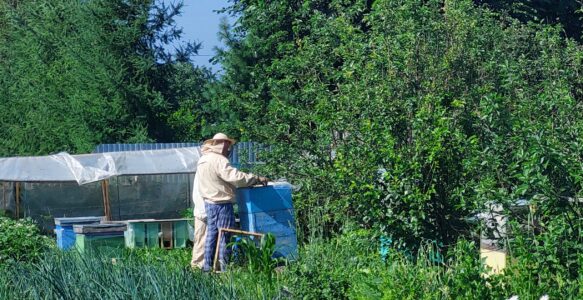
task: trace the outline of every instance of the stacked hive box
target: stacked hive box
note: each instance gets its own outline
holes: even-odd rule
[[[129,248],[141,248],[145,247],[170,249],[173,248],[185,248],[188,237],[187,219],[169,219],[167,220],[131,220],[125,221],[128,227],[125,233],[125,245]]]
[[[293,207],[291,195],[291,185],[287,184],[274,184],[266,187],[256,187],[239,189],[237,193],[237,199],[240,221],[242,230],[260,233],[272,233],[276,239],[276,257],[284,257],[291,259],[297,257],[297,241]]]
[[[124,232],[127,228],[127,224],[99,224],[77,225],[73,226],[76,237],[76,241],[75,246],[80,253],[84,253],[89,249],[95,250],[96,249],[101,252],[108,251],[112,249],[124,248]]]
[[[477,215],[482,223],[483,229],[480,238],[480,257],[486,266],[490,267],[489,274],[497,274],[502,272],[506,266],[507,255],[507,251],[504,246],[504,242],[508,237],[506,232],[509,215],[506,213],[503,205],[495,202],[486,202],[485,211]],[[509,208],[512,216],[522,216],[518,219],[526,220],[532,208],[529,201],[524,199],[520,199],[510,203]]]
[[[77,225],[98,224],[105,218],[101,217],[74,217],[72,218],[55,218],[55,229],[54,231],[56,235],[57,239],[57,244],[58,248],[65,250],[72,248],[75,244],[76,239],[76,235],[73,229],[73,225]]]

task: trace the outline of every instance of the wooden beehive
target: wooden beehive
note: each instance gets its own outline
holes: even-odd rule
[[[66,250],[70,249],[75,246],[76,239],[76,235],[73,229],[73,225],[94,224],[98,224],[103,221],[104,217],[100,216],[96,217],[70,217],[56,218],[54,219],[55,225],[55,232],[57,240],[57,245],[59,249]]]
[[[186,247],[186,242],[188,238],[188,232],[187,223],[188,219],[169,219],[165,220],[128,220],[126,221],[128,228],[125,234],[125,245],[129,248],[141,248],[145,247],[170,249],[175,248],[182,248]]]
[[[84,225],[74,225],[73,227],[76,237],[75,248],[81,253],[83,253],[90,249],[97,250],[102,252],[114,249],[119,249],[124,247],[124,233],[127,227],[125,224],[88,224]]]

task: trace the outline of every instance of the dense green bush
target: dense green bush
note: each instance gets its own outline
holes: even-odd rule
[[[510,263],[503,276],[499,277],[501,290],[516,294],[548,294],[551,298],[564,298],[564,295],[572,295],[576,298],[580,298],[583,294],[582,284],[583,256],[583,236],[577,234],[583,229],[583,222],[570,212],[561,218],[540,217],[530,216],[531,222],[528,227],[514,223],[510,227],[513,239],[509,240],[509,259]],[[572,220],[571,224],[568,220]]]
[[[272,145],[271,152],[262,155],[268,162],[263,171],[278,177],[285,177],[302,187],[294,196],[302,231],[309,231],[308,212],[319,209],[322,213],[320,220],[328,233],[337,231],[347,219],[391,236],[403,246],[415,248],[423,238],[450,245],[473,229],[465,220],[484,208],[488,200],[504,204],[517,199],[534,199],[548,218],[564,218],[569,208],[562,199],[581,197],[583,180],[583,75],[583,49],[577,42],[561,37],[561,28],[537,24],[524,24],[510,17],[476,6],[470,1],[316,1],[275,1],[266,5],[262,0],[235,1],[229,10],[241,15],[235,27],[224,35],[229,51],[222,52],[218,58],[225,68],[224,84],[215,101],[215,107],[227,123],[235,124],[229,129],[245,138]],[[573,235],[583,235],[579,228],[574,228]]]
[[[137,1],[107,0],[86,1],[66,0],[32,0],[28,1],[0,1],[0,109],[2,113],[0,124],[0,155],[40,155],[62,151],[77,152],[90,152],[99,143],[194,140],[200,139],[199,130],[204,112],[200,109],[206,84],[213,80],[209,70],[195,66],[189,61],[201,46],[179,41],[182,33],[173,20],[181,11],[182,4],[178,1],[173,6],[158,0]],[[175,45],[177,50],[171,51],[167,45]]]
[[[583,206],[577,201],[583,194],[583,47],[575,41],[561,36],[561,27],[520,22],[504,14],[473,5],[472,1],[308,1],[298,2],[282,0],[266,4],[259,0],[234,1],[229,10],[240,15],[238,24],[224,35],[228,50],[218,56],[226,71],[214,106],[226,121],[221,128],[272,146],[262,157],[267,163],[260,172],[287,178],[302,188],[293,195],[303,242],[316,231],[322,231],[325,237],[334,236],[348,220],[392,238],[396,248],[416,250],[424,239],[452,248],[460,237],[468,238],[479,229],[466,221],[492,203],[500,203],[511,219],[520,219],[510,207],[515,200],[527,199],[536,210],[536,224],[524,230],[525,220],[519,220],[521,230],[509,230],[510,272],[504,277],[494,277],[486,283],[494,285],[493,290],[481,290],[480,267],[474,253],[460,258],[457,267],[443,268],[417,266],[404,262],[376,272],[376,276],[414,288],[421,281],[438,279],[444,287],[429,284],[413,294],[400,294],[396,284],[380,290],[379,297],[472,297],[468,290],[477,290],[476,297],[510,297],[513,293],[536,299],[545,293],[577,295],[577,290],[568,290],[580,280]],[[319,253],[299,260],[289,288],[306,297],[335,298],[352,289],[351,274],[356,273],[338,249],[309,243],[304,253]],[[455,248],[444,252],[445,258],[460,252]],[[419,271],[419,276],[405,273],[408,267]],[[467,267],[471,272],[454,273]]]
[[[378,240],[369,232],[360,230],[347,232],[331,240],[313,240],[301,249],[299,260],[290,264],[279,279],[279,285],[288,289],[293,298],[300,299],[507,299],[516,294],[522,299],[538,299],[545,294],[552,298],[573,299],[580,297],[583,277],[568,278],[563,270],[556,270],[537,265],[538,269],[533,270],[532,261],[510,258],[506,272],[500,275],[484,276],[488,271],[480,259],[477,243],[461,240],[450,249],[442,262],[434,260],[436,249],[431,242],[423,245],[414,258],[402,251],[392,248],[384,260],[379,253]]]
[[[537,299],[546,294],[553,298],[576,299],[582,296],[583,276],[573,279],[565,277],[563,272],[543,267],[533,270],[532,261],[511,259],[506,272],[501,275],[483,276],[485,269],[479,259],[477,246],[474,242],[459,241],[448,253],[442,263],[431,259],[433,249],[428,248],[420,250],[415,258],[393,249],[383,261],[379,252],[377,239],[368,230],[348,231],[332,239],[312,239],[310,243],[301,248],[298,260],[290,262],[271,277],[263,276],[255,270],[233,266],[228,273],[206,274],[189,267],[190,249],[166,251],[145,249],[124,251],[115,256],[91,253],[81,256],[74,252],[49,252],[34,264],[10,263],[0,274],[0,299],[24,299],[53,298],[76,299],[96,298],[104,299],[185,298],[196,297],[200,299],[439,299],[507,299],[516,294],[522,299]]]
[[[276,268],[283,262],[283,258],[275,258],[273,257],[276,247],[276,239],[274,235],[270,233],[268,233],[258,242],[247,237],[244,237],[239,240],[236,240],[230,243],[234,250],[232,254],[233,257],[231,261],[245,268],[249,273],[254,274],[259,277],[260,276],[270,284],[274,282]]]
[[[313,239],[301,249],[298,260],[290,264],[284,274],[284,284],[288,287],[294,298],[303,299],[347,299],[354,285],[358,284],[359,273],[369,271],[376,264],[382,263],[378,254],[377,244],[369,232],[360,230],[348,233],[337,238],[327,241],[319,238]]]
[[[188,252],[136,251],[113,260],[109,257],[80,257],[72,253],[52,253],[35,264],[14,263],[38,259],[42,243],[6,235],[40,238],[33,227],[14,234],[15,221],[1,219],[0,262],[11,266],[0,274],[0,298],[185,298],[196,294],[199,298],[420,299],[448,298],[505,299],[517,294],[522,299],[537,299],[546,293],[553,298],[583,298],[583,210],[579,200],[583,195],[583,46],[562,36],[560,27],[520,22],[507,15],[476,6],[469,0],[290,1],[233,0],[226,10],[239,17],[233,28],[225,27],[223,34],[227,48],[215,59],[224,66],[224,74],[208,94],[204,84],[210,75],[169,57],[157,42],[166,38],[162,29],[172,26],[172,12],[152,9],[155,2],[40,0],[0,4],[0,57],[7,62],[0,67],[0,92],[4,117],[0,125],[0,153],[44,153],[59,150],[83,151],[102,141],[136,141],[167,137],[195,139],[220,129],[271,146],[271,151],[260,154],[267,163],[256,172],[286,178],[301,188],[294,195],[301,242],[300,258],[275,274],[270,260],[257,268],[234,268],[232,273],[206,276],[188,269]],[[477,228],[465,222],[492,202],[501,204],[512,220],[508,231],[509,261],[505,274],[485,277],[475,243],[463,241]],[[535,212],[530,220],[521,220],[509,207],[517,199],[528,199]],[[392,238],[395,246],[384,261],[377,252],[379,235]],[[422,240],[445,246],[444,261],[429,259],[435,249],[424,249]],[[256,269],[267,270],[270,276],[257,276]],[[348,230],[347,222],[360,228]],[[221,122],[206,122],[218,116]]]
[[[52,247],[54,243],[47,237],[40,234],[40,230],[31,219],[14,220],[6,217],[0,217],[0,267],[11,262],[28,262],[37,260],[44,252]]]
[[[429,249],[422,249],[416,259],[412,261],[400,252],[392,251],[384,264],[377,264],[367,272],[361,272],[354,289],[350,292],[353,297],[359,299],[489,299],[491,291],[486,278],[481,275],[485,270],[481,264],[474,243],[460,242],[450,254],[444,264],[436,264],[428,259]]]

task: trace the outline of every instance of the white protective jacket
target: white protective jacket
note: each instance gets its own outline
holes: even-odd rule
[[[232,203],[236,201],[235,196],[236,188],[243,187],[247,187],[259,183],[258,177],[253,174],[241,172],[232,166],[227,158],[221,154],[223,144],[216,145],[203,145],[202,151],[202,156],[199,160],[195,177],[195,184],[198,188],[198,195],[202,198],[198,200],[203,205],[197,205],[197,199],[195,198],[195,216],[197,208],[204,205],[204,201],[217,204]]]
[[[192,198],[194,203],[194,207],[193,214],[194,212],[194,217],[204,221],[206,220],[206,212],[204,204],[204,200],[201,195],[200,195],[198,186],[199,178],[199,172],[195,173],[193,185]]]

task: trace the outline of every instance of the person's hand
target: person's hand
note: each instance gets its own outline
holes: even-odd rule
[[[264,186],[268,186],[267,185],[269,181],[269,179],[265,177],[259,176],[257,178],[258,183],[259,183]]]

